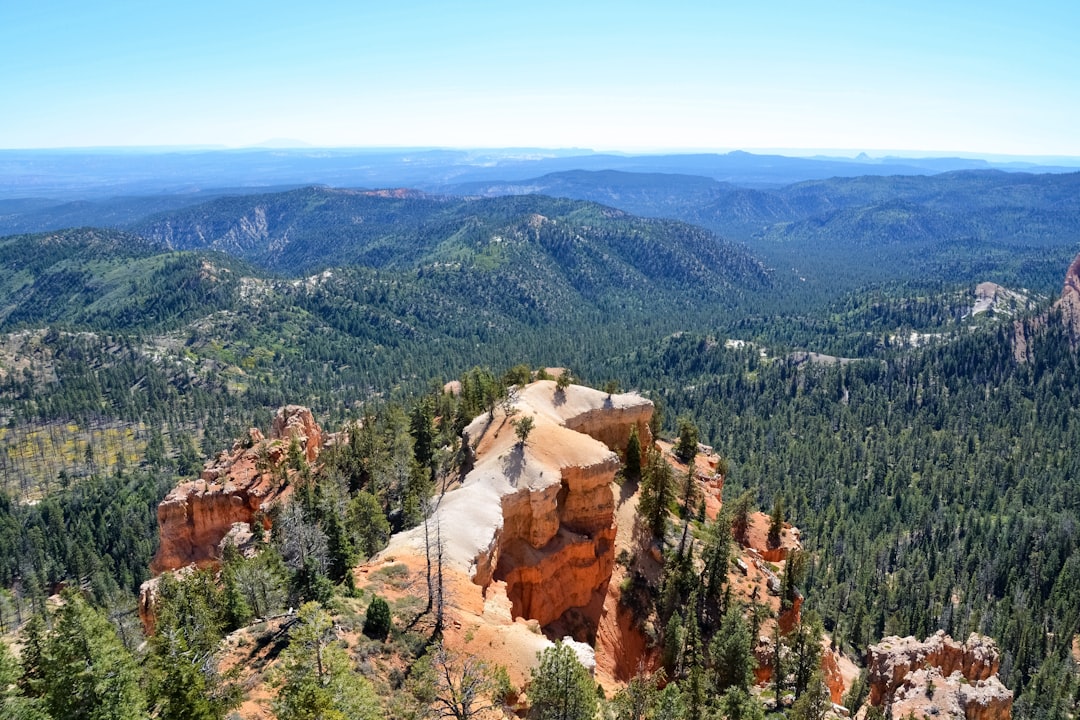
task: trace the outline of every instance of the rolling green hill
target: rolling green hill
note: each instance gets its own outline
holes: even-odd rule
[[[728,239],[742,242],[772,267],[786,291],[799,298],[799,305],[828,301],[849,290],[885,282],[929,279],[965,283],[991,280],[1053,293],[1060,279],[1060,271],[1080,248],[1080,174],[1007,173],[995,170],[963,170],[930,175],[841,177],[807,181],[768,190],[731,186],[702,177],[674,175],[575,171],[512,183],[471,184],[461,189],[480,194],[535,192],[590,199],[646,216],[675,218],[705,227]]]
[[[360,265],[377,269],[410,270],[451,265],[493,270],[515,262],[551,264],[571,280],[594,286],[605,273],[622,282],[670,280],[677,277],[709,283],[717,280],[761,283],[767,280],[759,264],[743,250],[714,238],[710,233],[675,222],[643,219],[593,203],[533,196],[469,199],[429,196],[413,192],[377,192],[306,188],[283,193],[225,198],[148,219],[134,229],[142,236],[177,249],[218,249],[283,274],[300,275],[325,268]]]
[[[189,320],[229,306],[235,300],[241,264],[223,256],[212,258],[179,253],[165,254],[158,247],[138,237],[122,232],[85,228],[46,234],[0,237],[0,329],[58,324],[94,330],[153,330],[176,327]]]
[[[307,188],[265,197],[229,198],[183,212],[201,227],[241,227],[247,215],[286,218],[231,249],[281,271],[342,263],[320,273],[282,277],[215,250],[165,250],[160,244],[120,231],[85,229],[0,238],[0,417],[12,427],[4,439],[6,484],[32,493],[54,481],[61,470],[74,477],[92,470],[83,456],[95,455],[98,466],[140,461],[148,454],[176,458],[197,443],[210,453],[252,416],[290,402],[304,402],[335,419],[380,396],[413,392],[479,364],[502,368],[524,359],[538,365],[557,361],[598,377],[613,348],[630,347],[673,332],[710,326],[719,311],[731,311],[769,290],[770,278],[750,255],[700,229],[678,222],[639,219],[593,203],[532,197],[470,202],[414,197],[401,199]],[[367,225],[359,234],[338,226],[345,213],[362,213]],[[77,440],[65,445],[63,428],[76,427]],[[226,222],[234,210],[242,220]]]

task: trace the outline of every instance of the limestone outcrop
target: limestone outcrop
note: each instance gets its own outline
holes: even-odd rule
[[[994,641],[974,633],[962,644],[940,631],[922,642],[912,637],[887,637],[869,649],[867,663],[870,691],[869,702],[876,706],[890,705],[893,717],[904,717],[913,711],[916,717],[931,716],[972,720],[1010,720],[1013,695],[997,677],[1000,655]]]
[[[464,433],[475,449],[476,462],[460,487],[444,495],[435,514],[444,546],[444,562],[467,573],[487,594],[505,592],[515,618],[526,618],[547,627],[572,610],[585,615],[593,635],[614,565],[615,539],[613,480],[632,427],[636,428],[644,446],[652,441],[648,425],[654,407],[651,402],[635,394],[612,394],[574,385],[560,391],[553,381],[537,381],[521,389],[511,418],[501,412],[477,417]],[[382,557],[423,552],[422,528],[394,536]],[[523,445],[515,435],[513,423],[530,416],[535,426]]]
[[[199,479],[182,483],[173,489],[158,506],[160,545],[150,568],[155,574],[193,564],[203,566],[214,563],[220,556],[220,544],[236,523],[249,524],[290,491],[288,472],[284,466],[291,445],[295,441],[306,461],[314,461],[322,446],[323,434],[308,409],[298,406],[287,406],[277,411],[267,440],[258,429],[251,429],[246,442],[234,444],[232,449],[207,462]]]

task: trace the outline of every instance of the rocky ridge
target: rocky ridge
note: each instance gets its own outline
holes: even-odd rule
[[[869,648],[867,662],[871,705],[891,708],[891,717],[906,717],[913,712],[915,717],[962,718],[966,720],[1010,720],[1013,695],[1001,682],[997,675],[1001,655],[992,639],[974,633],[962,644],[940,631],[921,642],[913,637],[889,636]]]
[[[324,441],[324,434],[307,408],[291,405],[279,409],[272,422],[269,438],[265,438],[260,430],[252,427],[245,442],[238,442],[228,451],[207,462],[198,479],[182,483],[175,487],[158,506],[160,544],[150,568],[156,574],[194,564],[204,567],[220,559],[221,543],[237,524],[249,525],[291,491],[287,461],[294,443],[304,461],[310,464],[317,458]],[[263,517],[260,521],[268,530],[268,521]]]
[[[492,593],[503,593],[510,602],[512,617],[536,621],[542,627],[554,622],[570,610],[597,607],[590,613],[596,616],[613,569],[615,536],[613,480],[621,462],[614,449],[624,448],[633,427],[646,444],[652,440],[648,425],[653,409],[651,402],[635,394],[609,394],[576,385],[560,391],[552,381],[538,381],[521,389],[513,416],[508,418],[500,411],[479,417],[464,430],[467,441],[475,447],[476,463],[459,488],[443,496],[435,515],[444,543],[444,561],[450,568],[467,574],[489,599]],[[381,557],[423,552],[422,528],[395,536]],[[513,424],[526,416],[535,423],[526,443],[519,443]],[[592,618],[594,632],[598,617]]]

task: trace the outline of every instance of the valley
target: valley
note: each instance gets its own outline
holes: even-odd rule
[[[588,693],[615,717],[962,717],[972,720],[1075,717],[1080,696],[1075,648],[1080,632],[1079,360],[1077,323],[1079,175],[987,169],[881,165],[872,175],[830,176],[841,164],[779,163],[735,155],[615,160],[595,169],[575,158],[420,169],[341,176],[415,180],[407,190],[306,185],[284,171],[268,180],[283,186],[94,198],[2,201],[0,260],[0,630],[25,649],[30,617],[71,617],[119,638],[114,656],[145,663],[150,692],[135,704],[157,717],[282,718],[313,646],[338,658],[313,694],[352,677],[336,698],[360,715],[419,718],[459,684],[471,680],[491,702],[483,717],[529,712],[542,692],[536,654],[570,648],[588,669]],[[46,661],[39,685],[14,683],[7,702],[52,703],[64,673]],[[47,658],[65,651],[56,625],[36,630]]]

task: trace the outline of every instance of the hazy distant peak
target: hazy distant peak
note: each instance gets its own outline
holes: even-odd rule
[[[250,146],[253,148],[276,149],[303,148],[311,148],[315,147],[309,143],[300,140],[288,138],[272,138]]]

